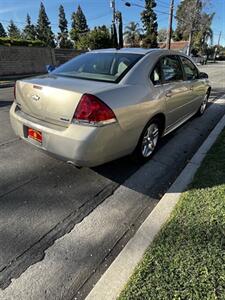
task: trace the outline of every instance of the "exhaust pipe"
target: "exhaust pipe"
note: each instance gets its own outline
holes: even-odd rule
[[[82,167],[81,166],[77,166],[73,161],[67,161],[67,164],[71,165],[77,168],[78,169],[82,169]]]

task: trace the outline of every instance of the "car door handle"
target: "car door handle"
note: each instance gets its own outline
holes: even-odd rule
[[[173,91],[169,91],[166,93],[166,97],[171,97],[173,93],[171,92]]]

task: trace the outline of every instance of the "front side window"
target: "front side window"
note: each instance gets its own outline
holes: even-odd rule
[[[162,80],[161,79],[161,72],[160,63],[157,63],[157,64],[154,68],[150,76],[151,82],[152,80],[153,85],[157,85],[161,84]]]
[[[176,81],[183,80],[183,74],[181,66],[177,56],[173,55],[169,56],[167,56],[162,58],[161,61],[161,66],[162,70],[163,80],[165,83],[170,82]]]
[[[103,52],[91,52],[80,55],[63,65],[59,67],[51,73],[58,75],[75,78],[91,80],[112,82],[116,82],[122,78],[143,56],[142,54],[122,53],[110,52],[101,53]]]
[[[198,71],[197,69],[192,62],[188,59],[182,56],[181,55],[181,60],[184,70],[186,77],[187,80],[194,80],[198,78]]]

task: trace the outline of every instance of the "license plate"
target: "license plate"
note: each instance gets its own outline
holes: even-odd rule
[[[42,143],[42,133],[39,131],[35,130],[31,128],[28,128],[28,137],[39,142],[40,143]]]

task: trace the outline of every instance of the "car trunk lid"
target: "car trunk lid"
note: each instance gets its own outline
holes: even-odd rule
[[[114,85],[111,83],[101,82],[62,77],[51,75],[48,75],[19,81],[16,84],[16,100],[22,111],[38,119],[51,123],[64,126],[68,126],[71,122],[77,106],[81,98],[84,93],[92,93],[106,88],[107,85]]]

